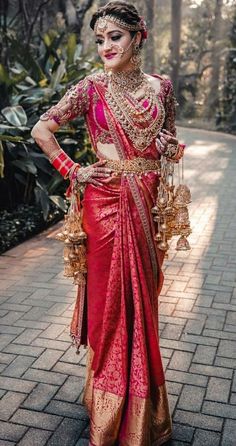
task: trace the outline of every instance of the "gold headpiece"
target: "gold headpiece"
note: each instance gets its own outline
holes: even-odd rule
[[[134,25],[129,24],[124,21],[113,15],[104,15],[100,17],[99,17],[95,23],[94,30],[96,33],[99,28],[99,30],[104,31],[106,30],[108,26],[107,22],[111,22],[116,24],[120,27],[127,30],[132,31],[141,31],[143,28],[142,22],[138,23]]]

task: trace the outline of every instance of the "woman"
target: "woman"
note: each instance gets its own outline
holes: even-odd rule
[[[114,1],[100,8],[93,16],[90,24],[94,32],[99,54],[105,66],[105,72],[88,76],[70,89],[58,104],[45,113],[34,127],[32,134],[36,141],[62,175],[70,178],[72,185],[79,183],[85,186],[83,202],[83,227],[87,235],[87,263],[88,271],[85,303],[79,287],[78,299],[72,323],[72,333],[80,344],[88,345],[90,359],[84,397],[91,419],[90,446],[142,446],[161,445],[171,437],[172,427],[158,338],[158,298],[163,282],[161,267],[164,253],[155,246],[151,209],[156,201],[161,154],[178,161],[183,153],[183,146],[178,143],[174,124],[175,106],[171,82],[157,75],[146,75],[140,68],[140,49],[147,36],[145,24],[134,6],[124,2]],[[85,115],[91,142],[99,161],[89,167],[81,167],[72,161],[59,146],[54,136],[59,126],[79,115]]]

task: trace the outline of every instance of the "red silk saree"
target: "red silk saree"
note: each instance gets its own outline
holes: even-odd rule
[[[78,342],[88,346],[88,365],[84,401],[88,409],[91,421],[90,434],[90,446],[159,446],[171,438],[172,426],[158,337],[158,298],[163,282],[162,265],[163,253],[156,248],[154,240],[154,228],[151,210],[155,203],[159,178],[156,172],[150,172],[142,176],[134,175],[112,176],[111,180],[98,187],[90,184],[86,186],[82,203],[83,209],[83,227],[87,235],[87,263],[88,269],[85,302],[79,288],[77,301],[70,330]],[[102,74],[90,76],[73,88],[73,99],[71,107],[66,116],[66,120],[71,119],[79,114],[85,114],[90,138],[99,159],[105,158],[98,149],[98,144],[113,143],[120,160],[139,158],[155,160],[158,156],[154,140],[145,150],[138,150],[132,143],[115,117],[106,100],[106,76]],[[174,101],[170,81],[160,78],[160,91],[157,96],[155,113],[158,113],[159,131],[164,127],[174,133]]]

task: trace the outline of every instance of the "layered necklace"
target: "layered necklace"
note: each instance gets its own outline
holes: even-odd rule
[[[164,108],[154,89],[141,69],[138,68],[131,71],[125,72],[110,72],[106,74],[108,78],[108,86],[106,94],[106,99],[116,118],[134,145],[139,150],[144,151],[151,143],[158,133],[163,124],[164,118]]]

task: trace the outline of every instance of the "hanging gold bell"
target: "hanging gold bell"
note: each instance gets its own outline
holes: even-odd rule
[[[181,235],[181,236],[177,242],[176,246],[176,250],[179,251],[186,251],[191,249],[190,246],[190,245],[187,239],[184,235]]]
[[[156,214],[160,211],[159,210],[157,206],[155,206],[151,209],[151,213]]]
[[[162,234],[160,232],[156,233],[156,235],[154,237],[155,241],[159,242],[160,241],[162,240]]]
[[[80,230],[75,230],[74,232],[70,232],[68,235],[69,240],[73,242],[77,242],[81,240],[86,239],[87,237],[86,233],[80,228]]]
[[[185,206],[185,202],[183,196],[181,195],[176,195],[174,199],[173,204],[176,209],[178,209]]]
[[[176,196],[181,196],[185,204],[189,204],[191,201],[191,194],[190,190],[187,185],[181,184],[177,187],[176,192]]]
[[[166,230],[167,232],[168,227],[166,223],[167,222],[163,222],[160,226],[161,230],[165,232]]]
[[[169,248],[169,247],[168,243],[164,240],[163,240],[158,243],[157,244],[158,248],[163,251],[167,251]]]
[[[176,226],[180,228],[183,226],[189,226],[190,222],[189,221],[189,216],[187,207],[182,207],[180,208],[179,208],[176,214],[175,218],[175,222]]]
[[[168,200],[163,196],[157,201],[157,205],[161,208],[162,208],[166,207]]]
[[[153,218],[153,221],[159,223],[160,221],[160,216],[159,215],[155,215]]]

